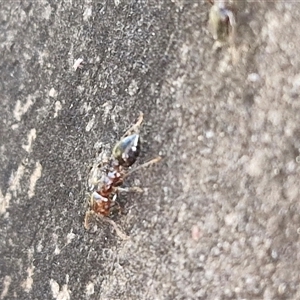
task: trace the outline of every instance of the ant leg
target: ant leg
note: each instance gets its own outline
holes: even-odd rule
[[[96,216],[99,221],[100,219],[104,222],[106,222],[110,224],[114,229],[118,237],[122,239],[123,240],[129,240],[130,238],[129,236],[122,232],[122,231],[112,219],[99,215],[97,215],[94,211],[90,210],[86,212],[84,225],[87,231],[89,228],[89,221],[92,216]]]
[[[92,210],[88,210],[85,215],[84,222],[84,226],[87,231],[90,227],[89,220],[90,222],[91,217],[95,215],[95,212]]]
[[[89,207],[89,208],[85,215],[84,222],[84,226],[87,231],[89,228],[89,222],[92,216],[96,215],[96,214],[92,209],[94,202],[94,198],[93,194],[95,193],[90,194],[92,195],[88,195],[87,204]]]
[[[126,137],[132,134],[133,133],[134,133],[138,132],[138,130],[141,125],[143,121],[143,117],[144,115],[141,111],[140,114],[138,121],[128,129],[122,137],[121,140],[125,137]]]
[[[232,11],[228,10],[226,10],[227,18],[228,16],[230,26],[230,30],[229,41],[232,46],[236,45],[235,44],[236,32],[236,20],[234,15]]]
[[[133,186],[135,187],[131,187],[123,188],[119,187],[117,188],[117,192],[123,193],[134,192],[142,193],[143,191],[143,189],[137,186]]]
[[[90,206],[90,201],[91,197],[90,193],[85,192],[85,199],[86,203]]]
[[[159,156],[139,166],[132,170],[131,170],[124,175],[124,178],[128,176],[134,172],[136,172],[138,170],[143,169],[149,166],[158,162],[163,158]]]
[[[127,235],[121,231],[115,222],[111,219],[107,218],[103,218],[103,222],[104,221],[108,223],[113,226],[114,229],[118,237],[119,237],[123,240],[129,240],[130,238],[131,237]]]

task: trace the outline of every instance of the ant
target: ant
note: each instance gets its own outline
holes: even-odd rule
[[[215,40],[217,40],[219,46],[224,43],[228,40],[230,43],[234,43],[235,34],[236,28],[235,8],[232,2],[230,6],[230,1],[222,0],[206,0],[212,4],[209,14],[209,26]]]
[[[89,204],[90,209],[86,212],[84,224],[85,228],[89,230],[89,223],[91,216],[95,215],[99,217],[109,217],[113,212],[113,208],[117,207],[120,211],[119,205],[116,200],[119,192],[138,191],[142,191],[142,189],[135,187],[125,189],[120,187],[128,176],[139,169],[144,168],[161,160],[161,157],[155,158],[143,164],[132,170],[128,170],[136,161],[140,153],[140,137],[138,133],[140,127],[143,121],[143,113],[140,113],[140,116],[136,124],[131,127],[116,144],[113,149],[111,157],[107,160],[102,161],[99,166],[102,176],[99,178],[93,179],[94,183],[93,184],[95,191],[91,193]],[[105,218],[107,222],[113,225],[117,233],[122,236],[123,235],[112,220],[108,218]]]

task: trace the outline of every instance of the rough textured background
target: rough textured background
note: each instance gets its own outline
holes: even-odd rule
[[[79,0],[69,1],[39,0],[9,1],[1,0],[0,5],[0,143],[0,299],[251,299],[300,299],[299,277],[300,261],[300,205],[299,201],[300,141],[300,55],[300,4],[284,1],[250,2],[239,15],[237,50],[234,57],[228,47],[214,52],[212,36],[206,28],[210,4],[202,1],[169,0],[129,1],[101,1]],[[116,218],[117,223],[132,239],[123,242],[107,224],[96,223],[88,233],[83,227],[88,172],[97,151],[109,151],[131,123],[137,118],[139,111],[145,112],[145,122],[142,128],[143,148],[140,163],[158,155],[164,156],[164,161],[147,170],[135,173],[127,184],[143,186],[144,195],[132,194],[125,196],[127,214]],[[74,70],[73,63],[80,57],[85,63],[82,69]]]

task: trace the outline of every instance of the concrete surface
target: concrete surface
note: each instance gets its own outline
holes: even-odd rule
[[[300,299],[299,277],[300,261],[300,205],[299,200],[300,122],[300,55],[300,3],[284,1],[250,1],[238,17],[239,24],[235,51],[227,47],[215,51],[213,38],[207,28],[209,3],[202,1],[169,0],[129,1],[96,1],[84,0],[62,1],[2,1],[0,5],[0,102],[0,142],[0,299],[252,299]],[[114,219],[121,230],[130,236],[130,240],[122,241],[108,223],[94,223],[90,231],[84,230],[83,223],[86,206],[87,178],[97,153],[108,153],[126,129],[139,116],[139,111],[145,112],[145,122],[142,128],[143,150],[137,165],[159,154],[165,159],[152,168],[134,173],[126,185],[139,185],[145,189],[145,193],[124,195],[127,213]],[[83,59],[82,68],[73,68],[76,59]]]

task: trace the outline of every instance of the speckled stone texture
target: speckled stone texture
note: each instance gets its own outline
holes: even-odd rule
[[[213,38],[207,27],[210,4],[206,1],[165,0],[107,1],[1,0],[0,8],[0,299],[112,300],[135,299],[271,300],[300,299],[300,205],[299,201],[300,143],[300,30],[300,4],[295,1],[250,1],[238,14],[236,47],[215,48]],[[136,166],[160,154],[164,160],[150,168],[132,174],[125,186],[143,186],[144,194],[132,193],[120,196],[125,205],[125,214],[113,217],[116,225],[131,238],[123,241],[108,223],[94,222],[89,232],[84,229],[83,224],[86,207],[88,173],[98,153],[108,153],[124,132],[143,111],[145,122],[141,129],[142,152]]]

